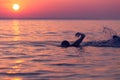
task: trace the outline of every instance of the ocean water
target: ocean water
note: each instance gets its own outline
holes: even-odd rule
[[[108,47],[99,47],[87,46],[80,48],[71,47],[67,48],[62,48],[57,45],[60,45],[61,41],[66,40],[70,41],[71,43],[77,39],[74,35],[76,32],[80,32],[85,33],[87,37],[85,38],[84,42],[89,41],[96,41],[108,39],[116,32],[119,36],[120,34],[120,21],[118,20],[0,20],[0,80],[120,80],[120,48]],[[107,33],[103,31],[104,27],[107,27],[113,29],[112,33],[108,31]]]

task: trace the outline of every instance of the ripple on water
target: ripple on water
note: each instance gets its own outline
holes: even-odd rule
[[[85,68],[89,68],[95,66],[94,64],[77,64],[65,63],[56,63],[52,64],[45,64],[51,66],[66,67],[78,67]]]
[[[71,58],[76,57],[80,57],[77,55],[66,55],[66,56]]]
[[[38,62],[51,62],[56,60],[44,59],[34,59],[31,61]]]

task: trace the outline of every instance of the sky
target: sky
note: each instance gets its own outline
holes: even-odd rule
[[[48,19],[120,19],[120,0],[0,0],[0,19],[9,18],[31,18]],[[16,3],[20,5],[20,9],[17,11],[16,11],[12,9],[12,5]]]

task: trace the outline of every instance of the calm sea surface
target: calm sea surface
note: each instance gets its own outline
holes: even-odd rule
[[[78,38],[73,37],[76,32],[81,32],[85,33],[87,37],[85,38],[84,42],[89,41],[109,39],[111,37],[111,33],[110,32],[104,33],[102,28],[107,27],[113,29],[119,36],[120,34],[120,21],[118,20],[86,20],[0,20],[0,80],[120,80],[120,48],[108,47],[93,47],[88,46],[80,48],[76,48],[72,47],[68,48],[62,48],[57,46],[60,45],[60,44],[62,40],[74,41]]]

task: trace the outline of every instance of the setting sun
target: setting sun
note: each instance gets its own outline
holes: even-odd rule
[[[13,4],[12,8],[14,9],[12,10],[18,11],[20,9],[20,5],[18,4]]]

